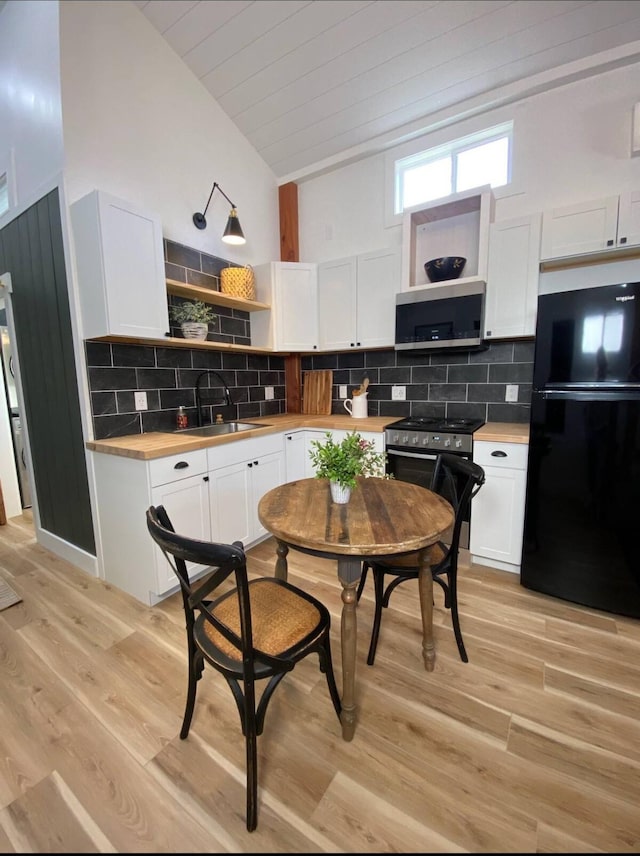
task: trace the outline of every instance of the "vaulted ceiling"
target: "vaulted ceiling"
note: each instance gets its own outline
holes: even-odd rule
[[[548,2],[544,0],[432,2],[425,0],[203,0],[133,0],[262,156],[280,180],[294,180],[318,169],[378,150],[491,107],[616,66],[640,61],[640,0],[596,2]]]

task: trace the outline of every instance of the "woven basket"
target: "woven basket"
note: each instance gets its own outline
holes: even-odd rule
[[[223,293],[250,300],[255,300],[255,279],[254,272],[251,266],[248,265],[244,267],[229,267],[221,269],[221,291]]]

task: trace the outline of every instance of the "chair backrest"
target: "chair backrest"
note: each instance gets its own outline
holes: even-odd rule
[[[198,610],[237,651],[244,665],[245,677],[253,679],[254,675],[253,662],[257,655],[253,643],[248,579],[245,553],[241,542],[235,542],[231,545],[197,540],[176,533],[163,506],[151,506],[147,511],[147,528],[153,540],[157,543],[172,567],[180,582],[188,632],[192,632],[195,620],[194,609]],[[214,593],[231,574],[234,574],[235,590],[228,597],[237,597],[240,629],[239,635],[216,617],[211,607],[211,603],[224,596],[223,592]],[[211,567],[211,573],[201,585],[194,587],[190,582],[186,565],[187,561]],[[259,655],[262,662],[271,660],[263,651]]]
[[[463,457],[442,451],[437,458],[430,489],[439,494],[451,504],[454,510],[455,518],[451,534],[451,538],[444,553],[455,560],[458,553],[462,525],[469,504],[485,481],[485,474],[482,467]]]

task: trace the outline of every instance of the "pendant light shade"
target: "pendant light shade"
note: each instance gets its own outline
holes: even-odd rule
[[[222,237],[222,241],[228,244],[241,245],[246,242],[238,217],[236,208],[227,195],[222,190],[217,182],[214,183],[203,213],[196,212],[193,216],[193,222],[196,227],[201,230],[205,229],[207,225],[205,216],[209,206],[212,196],[217,188],[231,206],[229,217]]]
[[[234,245],[240,245],[245,243],[246,241],[238,218],[236,209],[232,207],[222,239],[223,242]]]

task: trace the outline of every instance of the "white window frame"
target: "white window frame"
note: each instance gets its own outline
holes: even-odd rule
[[[389,154],[386,159],[387,187],[387,215],[385,219],[388,226],[401,223],[404,208],[400,197],[404,172],[421,164],[425,164],[448,156],[452,156],[452,187],[449,195],[457,193],[456,187],[457,167],[457,156],[461,153],[493,141],[507,137],[509,142],[507,169],[507,184],[500,186],[505,188],[512,180],[513,134],[513,122],[509,121],[430,148],[423,148],[424,138]],[[425,200],[425,205],[431,205],[439,200]],[[480,186],[486,186],[489,182],[482,182]],[[413,207],[422,203],[416,202]]]

